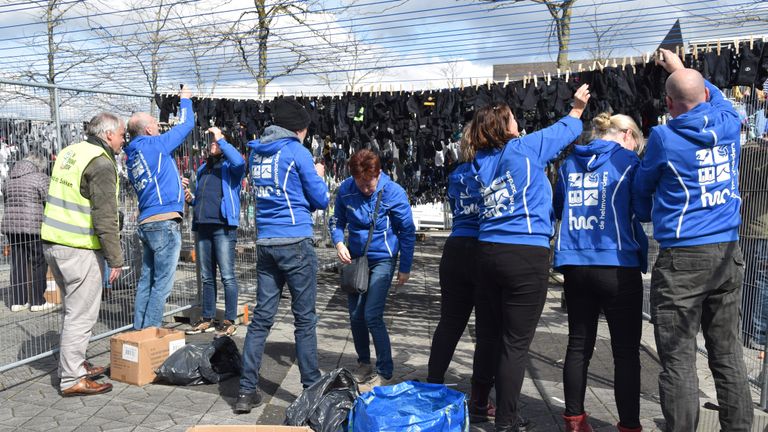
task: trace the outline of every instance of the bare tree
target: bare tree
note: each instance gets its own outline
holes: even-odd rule
[[[563,70],[567,69],[569,65],[568,58],[568,48],[570,40],[570,28],[572,13],[572,7],[577,0],[510,0],[514,3],[525,1],[532,1],[532,2],[545,5],[552,18],[551,24],[551,32],[557,35],[558,45],[557,67]],[[479,0],[484,2],[497,3],[504,0]]]
[[[189,54],[185,57],[190,65],[190,69],[195,81],[195,89],[199,95],[211,96],[214,92],[223,72],[231,67],[231,63],[237,60],[237,56],[232,53],[225,44],[225,40],[221,36],[220,32],[215,29],[215,22],[204,25],[197,24],[193,26],[189,25],[184,18],[177,13],[179,25],[176,35],[177,39],[174,44],[177,50]]]
[[[352,90],[363,87],[363,83],[380,80],[385,74],[386,68],[392,64],[389,56],[383,55],[379,52],[373,53],[374,47],[367,43],[367,35],[355,31],[355,26],[351,25],[343,40],[335,40],[326,47],[327,56],[333,57],[333,61],[317,62],[312,67],[319,71],[316,75],[324,85],[334,92],[340,91],[342,86]]]
[[[617,34],[617,27],[620,22],[624,23],[624,14],[621,14],[610,20],[606,20],[600,13],[600,4],[593,0],[593,7],[591,13],[587,13],[580,17],[589,27],[594,38],[594,44],[588,44],[585,48],[591,55],[590,60],[601,62],[608,59],[612,56],[614,49],[614,40]]]
[[[112,26],[108,28],[97,23],[92,23],[92,27],[97,34],[110,44],[112,49],[118,51],[111,54],[115,56],[122,56],[132,60],[132,64],[138,67],[147,85],[144,90],[152,94],[157,93],[162,67],[174,54],[171,50],[167,49],[179,35],[177,32],[168,31],[175,7],[180,7],[178,1],[170,0],[153,0],[149,4],[143,0],[130,0],[126,5],[127,13],[123,14],[123,22],[118,26]],[[116,85],[130,91],[135,91],[128,80],[120,80],[115,77]],[[121,72],[113,68],[103,71],[105,75],[111,77]],[[157,107],[152,105],[153,114]],[[121,66],[125,71],[126,65]]]
[[[39,3],[40,9],[35,15],[40,18],[45,25],[46,31],[31,36],[27,45],[31,52],[43,59],[42,66],[40,61],[34,60],[30,62],[21,61],[17,72],[10,74],[11,79],[20,79],[49,84],[57,84],[74,74],[87,74],[88,66],[99,63],[106,58],[106,54],[98,54],[78,47],[67,34],[63,34],[64,22],[71,18],[77,18],[76,14],[85,12],[80,2],[75,2],[60,0],[47,0]],[[46,97],[24,91],[20,96],[48,104],[52,120],[55,116],[56,110],[56,96],[52,88]],[[5,3],[19,4],[13,0],[6,0]]]
[[[329,30],[310,25],[310,18],[314,13],[310,9],[319,3],[318,0],[305,1],[291,0],[254,0],[254,9],[243,12],[232,27],[226,32],[225,37],[233,43],[239,55],[241,65],[257,82],[259,96],[264,97],[267,85],[275,79],[289,75],[313,61],[328,62],[334,60],[328,56],[328,51],[317,47],[308,49],[301,44],[296,36],[291,37],[281,34],[284,28],[274,28],[277,19],[282,17],[287,21],[297,24],[299,28],[305,30],[310,37],[329,47],[333,47],[332,35]],[[270,63],[269,50],[278,48],[288,52],[277,65]],[[255,57],[251,47],[254,42],[256,46]]]
[[[448,87],[452,88],[460,86],[458,80],[462,70],[462,67],[457,60],[447,62],[444,66],[440,67],[439,71],[441,75],[445,78],[448,84]]]

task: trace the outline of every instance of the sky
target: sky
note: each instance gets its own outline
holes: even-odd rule
[[[334,94],[356,85],[356,89],[425,89],[491,79],[494,64],[539,62],[555,60],[558,42],[550,30],[552,20],[545,6],[529,0],[489,2],[464,0],[323,0],[294,2],[312,11],[299,17],[305,25],[285,14],[278,14],[272,24],[268,54],[268,75],[280,75],[298,59],[306,61],[289,75],[272,80],[266,94]],[[677,18],[681,20],[685,42],[768,35],[768,0],[576,0],[572,13],[569,58],[591,64],[599,36],[604,57],[638,57],[656,48]],[[209,2],[194,0],[162,0],[171,11],[160,38],[159,92],[176,91],[183,81],[201,93],[222,97],[256,97],[255,79],[245,67],[232,39],[223,38],[222,33],[243,37],[253,25],[253,0],[229,0],[212,8]],[[69,9],[57,28],[57,40],[63,40],[68,51],[57,53],[57,69],[71,69],[56,80],[61,85],[145,93],[150,90],[141,65],[126,49],[137,51],[146,69],[152,50],[139,49],[147,38],[148,30],[157,24],[156,9],[147,7],[160,1],[56,0]],[[40,15],[45,2],[23,2],[8,0],[0,3],[0,77],[27,80],[29,70],[46,72],[45,20]],[[245,38],[246,57],[252,66],[258,64],[255,40]],[[268,7],[288,0],[266,0]],[[244,20],[238,28],[233,24],[245,12]]]

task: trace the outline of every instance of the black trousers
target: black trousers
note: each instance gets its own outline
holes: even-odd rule
[[[477,259],[477,239],[469,237],[450,237],[445,243],[439,269],[441,293],[441,317],[433,336],[428,365],[427,381],[431,383],[443,383],[445,374],[452,359],[456,346],[464,331],[474,307],[475,311],[475,347],[472,382],[478,384],[492,385],[496,368],[498,332],[493,328],[492,311],[486,296],[481,296],[479,291]]]
[[[47,282],[46,280],[47,266],[43,253],[41,237],[37,235],[27,234],[8,234],[11,250],[11,284],[13,295],[11,305],[22,305],[28,303],[32,305],[40,305],[45,303],[44,294]]]
[[[479,274],[481,286],[480,291],[486,295],[493,311],[493,324],[500,333],[499,355],[495,378],[497,407],[496,416],[496,427],[514,425],[518,420],[518,405],[520,392],[528,362],[528,352],[546,299],[549,262],[549,249],[544,247],[483,242],[478,243]]]
[[[640,368],[639,351],[642,327],[643,282],[639,268],[600,266],[564,266],[561,270],[565,278],[564,286],[568,312],[569,338],[563,373],[564,392],[567,416],[576,416],[585,412],[584,403],[588,370],[596,339],[599,315],[602,310],[605,315],[611,338],[611,345],[614,362],[614,395],[621,425],[628,428],[640,427],[639,414],[640,400]]]

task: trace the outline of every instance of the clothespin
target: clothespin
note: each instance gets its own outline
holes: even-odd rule
[[[488,90],[492,89],[491,88],[491,80],[492,79],[488,78],[486,84]]]
[[[711,48],[709,42],[707,42],[706,47],[706,52],[709,52],[707,53],[711,52]]]
[[[569,82],[569,80],[571,72],[570,68],[566,70],[565,77],[565,81],[568,82]]]
[[[534,87],[538,87],[537,76],[536,74],[533,74],[533,81]]]
[[[617,63],[615,57],[612,62],[612,65],[614,68],[617,67]]]
[[[463,77],[460,81],[460,90],[462,90],[463,92],[464,86]]]
[[[597,61],[593,61],[593,63],[591,67],[591,70],[594,71],[597,65]]]
[[[474,78],[470,77],[469,80],[470,87],[474,86],[473,79]]]
[[[736,55],[737,54],[739,54],[739,48],[740,42],[738,38],[735,38],[733,42]]]
[[[633,57],[630,57],[630,63],[632,67],[634,73],[636,73],[636,69],[635,62]]]
[[[698,48],[697,44],[693,44],[693,56],[696,61],[698,58]]]
[[[623,57],[622,60],[622,68],[626,67],[626,59],[627,61],[626,57]]]
[[[399,91],[401,95],[403,91],[403,85],[401,82],[400,86],[400,90]]]
[[[750,35],[750,50],[752,50],[753,49],[754,37],[753,35]]]
[[[504,87],[505,88],[506,88],[509,82],[509,74],[505,74]]]
[[[547,85],[550,85],[551,83],[551,75],[548,71],[546,75]]]
[[[719,38],[717,41],[716,51],[719,56],[721,53],[721,42]]]
[[[528,77],[529,76],[525,75],[523,77],[523,88],[526,88],[527,86],[528,81]]]
[[[374,92],[374,85],[371,85],[370,90],[369,94],[370,92],[371,96]]]
[[[584,64],[580,63],[578,65],[578,71],[580,74],[583,70],[583,65]]]
[[[559,68],[557,68],[556,72],[556,76],[558,79],[561,75],[561,69]]]

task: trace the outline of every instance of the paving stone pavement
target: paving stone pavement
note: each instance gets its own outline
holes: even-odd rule
[[[260,385],[265,394],[264,403],[246,415],[234,415],[232,409],[238,387],[237,377],[215,385],[182,387],[154,384],[138,387],[115,382],[113,391],[104,395],[74,398],[60,398],[56,386],[56,358],[49,358],[6,372],[2,376],[5,390],[0,393],[0,431],[184,431],[191,425],[210,425],[281,424],[285,409],[301,391],[293,346],[293,328],[289,300],[283,299],[265,351]],[[437,278],[443,236],[433,235],[417,244],[415,264],[408,285],[391,291],[388,303],[386,317],[392,343],[396,381],[425,378],[431,338],[439,317],[439,288]],[[559,431],[563,429],[561,415],[564,406],[561,380],[563,359],[567,342],[567,316],[560,306],[561,288],[552,285],[530,352],[530,360],[521,396],[522,413],[532,420],[528,431]],[[317,308],[319,316],[318,333],[318,351],[321,370],[327,371],[339,367],[354,367],[356,358],[349,328],[345,296],[336,289],[337,275],[323,272],[319,277]],[[602,321],[590,371],[586,402],[595,431],[614,431],[618,418],[613,396],[612,361],[607,326]],[[641,416],[644,431],[663,431],[663,421],[658,400],[656,379],[659,369],[651,325],[646,322],[643,327]],[[472,361],[474,328],[471,321],[458,346],[446,379],[447,384],[460,391],[468,393]],[[706,359],[700,355],[698,360],[702,407],[706,402],[716,403],[712,378],[706,367]],[[93,342],[89,348],[89,357],[96,365],[109,363],[109,340]],[[716,411],[702,408],[699,431],[718,431]],[[765,430],[766,415],[756,409],[755,431]],[[492,431],[493,423],[472,425],[471,431]],[[234,339],[241,348],[247,329],[242,325]],[[208,334],[188,337],[188,342],[205,341],[214,336]],[[759,402],[759,394],[754,391],[754,400]],[[186,325],[175,324],[182,331]]]

